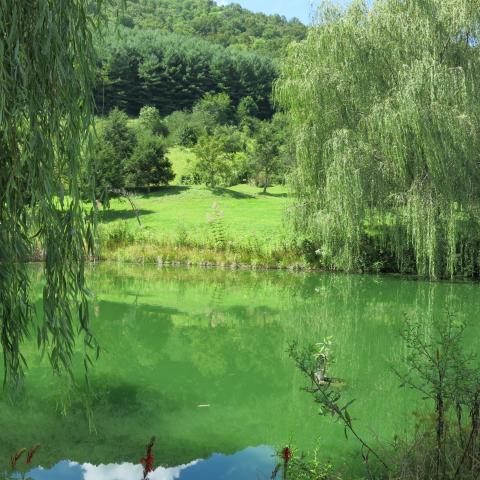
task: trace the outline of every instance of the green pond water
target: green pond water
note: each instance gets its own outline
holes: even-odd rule
[[[395,433],[402,435],[414,423],[413,410],[420,408],[414,393],[400,388],[398,379],[391,373],[390,364],[400,362],[405,349],[398,335],[404,316],[423,318],[427,330],[433,317],[444,314],[446,309],[471,322],[469,337],[475,342],[479,331],[480,285],[472,283],[432,283],[399,278],[316,273],[260,272],[148,267],[104,264],[89,270],[90,286],[95,295],[91,308],[93,328],[103,350],[91,373],[94,434],[89,431],[82,387],[68,388],[65,381],[52,376],[48,362],[39,356],[33,341],[24,347],[29,366],[23,394],[13,406],[3,392],[0,399],[0,472],[7,472],[10,458],[21,447],[41,445],[30,466],[20,461],[16,469],[34,479],[142,479],[140,460],[150,437],[155,435],[155,470],[150,479],[219,479],[268,478],[274,461],[271,450],[291,443],[306,451],[317,445],[322,456],[347,469],[360,450],[353,439],[346,440],[341,426],[319,415],[310,397],[300,389],[305,383],[286,353],[289,342],[309,343],[333,336],[337,362],[332,373],[344,380],[343,393],[346,399],[356,398],[351,410],[361,433],[368,439],[390,441]],[[42,268],[32,266],[32,279],[37,308],[41,311]],[[79,385],[83,380],[81,349],[76,357]]]

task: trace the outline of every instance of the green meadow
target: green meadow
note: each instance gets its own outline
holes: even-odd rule
[[[150,193],[135,195],[131,198],[140,215],[137,216],[129,203],[123,199],[115,199],[111,202],[110,209],[101,214],[101,221],[105,224],[124,222],[131,228],[143,227],[159,237],[170,238],[182,230],[195,234],[202,235],[207,232],[213,215],[217,212],[222,216],[226,234],[237,240],[240,237],[257,236],[266,242],[280,238],[283,219],[288,200],[286,189],[281,186],[275,186],[265,195],[260,192],[258,188],[248,185],[240,185],[229,188],[210,189],[200,185],[188,186],[175,185],[162,188]]]
[[[287,220],[288,208],[290,202],[287,187],[280,185],[273,186],[264,194],[261,188],[247,184],[211,189],[201,185],[179,185],[178,180],[188,172],[196,157],[190,150],[182,148],[171,148],[168,155],[176,175],[172,185],[132,195],[129,199],[115,198],[110,203],[110,208],[100,211],[100,248],[99,255],[101,259],[112,260],[151,262],[176,262],[202,264],[245,264],[269,267],[287,267],[302,261],[292,252],[284,258],[280,258],[280,252],[284,257],[291,241],[285,236],[284,224]]]

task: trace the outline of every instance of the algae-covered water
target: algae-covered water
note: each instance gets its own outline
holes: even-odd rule
[[[413,411],[422,407],[413,393],[400,388],[390,364],[401,362],[405,349],[398,335],[404,317],[421,317],[427,330],[433,317],[444,314],[446,309],[471,322],[470,339],[475,339],[479,329],[480,285],[472,283],[431,283],[400,278],[309,273],[232,271],[196,269],[160,269],[153,267],[102,264],[89,271],[90,286],[95,296],[91,303],[93,328],[103,350],[90,375],[92,392],[87,403],[83,381],[83,366],[80,346],[76,362],[78,387],[69,387],[66,380],[52,377],[47,360],[38,356],[34,340],[24,347],[29,366],[23,395],[13,405],[3,392],[0,401],[0,470],[9,478],[84,480],[139,480],[144,476],[139,460],[145,453],[145,444],[155,435],[155,471],[148,477],[152,480],[228,479],[233,480],[269,478],[275,462],[273,451],[289,443],[304,451],[318,446],[320,455],[342,468],[352,463],[359,450],[353,439],[345,439],[342,426],[319,416],[315,405],[301,387],[305,384],[286,352],[289,342],[311,343],[332,335],[337,362],[333,374],[343,380],[342,393],[346,399],[357,399],[351,408],[360,432],[371,441],[389,442],[395,434],[403,435],[413,423]],[[10,457],[21,448],[37,444],[41,446],[28,466],[22,455],[12,475],[9,468]],[[32,279],[37,308],[41,312],[42,267],[32,267]]]

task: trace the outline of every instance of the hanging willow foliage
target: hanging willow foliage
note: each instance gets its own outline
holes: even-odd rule
[[[311,28],[307,40],[292,46],[275,89],[277,102],[290,112],[296,133],[297,166],[293,181],[298,199],[295,217],[296,228],[311,235],[318,247],[317,253],[325,266],[350,270],[365,268],[365,252],[374,244],[379,259],[382,249],[391,252],[398,271],[413,271],[431,278],[461,275],[479,275],[480,255],[480,50],[480,0],[378,0],[370,10],[359,0],[344,12],[328,4],[320,11],[317,24]]]
[[[19,387],[24,373],[25,360],[21,352],[22,343],[35,327],[35,314],[30,298],[30,285],[26,262],[31,258],[35,244],[40,245],[45,258],[45,284],[43,294],[44,321],[38,326],[38,346],[46,349],[55,372],[70,372],[77,332],[82,334],[87,365],[89,349],[97,347],[90,330],[84,269],[88,249],[92,247],[92,223],[85,216],[79,193],[81,155],[88,147],[93,115],[92,88],[95,59],[91,32],[96,26],[101,1],[89,2],[80,0],[0,0],[0,325],[6,382]]]

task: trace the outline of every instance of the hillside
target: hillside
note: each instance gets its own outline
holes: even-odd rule
[[[292,41],[298,41],[305,38],[307,28],[297,19],[288,20],[280,15],[267,15],[260,13],[254,13],[236,4],[221,6],[210,0],[127,0],[125,10],[120,16],[120,23],[127,28],[143,30],[149,29],[188,36],[200,37],[210,42],[242,49],[254,50],[259,52],[280,55],[283,49]],[[112,19],[117,16],[112,9]],[[114,5],[120,3],[115,0]]]
[[[188,110],[207,93],[227,93],[236,107],[243,97],[251,97],[257,105],[259,118],[270,118],[274,110],[271,100],[272,83],[277,76],[277,59],[284,54],[288,43],[306,38],[306,26],[296,19],[290,21],[278,15],[268,15],[252,12],[236,4],[221,7],[211,0],[128,0],[124,6],[120,6],[120,0],[114,0],[109,10],[109,26],[97,39],[97,47],[100,58],[95,96],[100,115],[106,114],[116,106],[131,115],[137,115],[143,105],[154,105],[164,116],[179,110]]]
[[[175,111],[189,109],[207,93],[227,93],[236,107],[242,98],[249,96],[255,101],[261,118],[270,117],[273,111],[271,99],[272,84],[277,75],[276,65],[268,56],[246,51],[233,51],[220,45],[203,40],[174,33],[167,33],[152,29],[134,29],[122,28],[105,36],[99,46],[101,65],[98,71],[98,86],[96,90],[96,102],[102,115],[107,113],[116,106],[131,115],[137,115],[142,106],[149,105],[157,107],[163,116]]]

